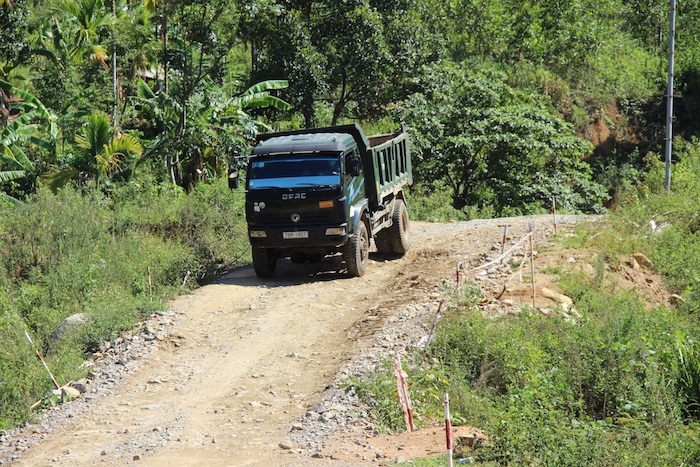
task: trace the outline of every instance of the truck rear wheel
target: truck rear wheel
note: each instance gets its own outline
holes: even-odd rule
[[[271,278],[273,275],[276,267],[277,259],[273,253],[271,253],[269,249],[257,247],[252,247],[252,256],[254,269],[257,276],[261,278]]]
[[[393,249],[389,235],[388,228],[386,228],[379,231],[375,237],[375,244],[377,251],[381,254],[389,254],[393,253]]]
[[[408,251],[409,247],[409,222],[408,213],[405,202],[401,199],[395,201],[392,217],[392,224],[389,228],[389,237],[391,244],[394,253],[402,255]]]
[[[344,248],[343,256],[347,269],[349,275],[355,277],[359,277],[363,275],[367,269],[369,254],[369,235],[365,223],[360,221],[356,232],[349,239]]]

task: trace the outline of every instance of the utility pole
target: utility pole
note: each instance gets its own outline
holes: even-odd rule
[[[674,86],[674,66],[675,44],[675,30],[676,8],[676,0],[670,0],[670,16],[669,39],[668,64],[668,86],[666,100],[667,98],[667,119],[665,145],[665,167],[666,171],[665,182],[665,191],[670,193],[671,177],[671,167],[672,145],[673,132],[672,128],[673,122],[673,108]]]
[[[115,128],[117,127],[118,111],[118,87],[117,64],[117,56],[116,35],[113,25],[112,34],[112,69],[113,91],[113,97],[114,101],[113,106],[113,110],[112,123]],[[112,0],[112,13],[116,21],[116,0]]]

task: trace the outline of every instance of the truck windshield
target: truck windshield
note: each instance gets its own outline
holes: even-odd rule
[[[338,156],[286,155],[288,156],[272,156],[264,158],[256,158],[250,161],[247,179],[249,189],[276,188],[291,188],[307,186],[326,186],[337,185],[341,184],[340,171],[340,160]]]

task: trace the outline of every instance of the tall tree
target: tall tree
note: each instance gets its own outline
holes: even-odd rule
[[[228,0],[169,0],[164,4],[165,12],[169,19],[168,38],[168,47],[163,61],[172,69],[172,80],[166,92],[179,103],[179,117],[176,128],[176,133],[179,141],[174,152],[166,154],[166,165],[172,183],[182,184],[185,180],[182,169],[188,158],[198,157],[202,149],[191,144],[192,140],[185,137],[189,126],[189,113],[193,106],[195,97],[207,100],[207,86],[211,83],[220,83],[224,75],[227,55],[237,41],[235,25],[238,21],[238,13]]]
[[[429,0],[410,2],[389,2],[378,0],[363,0],[343,2],[329,0],[307,1],[279,2],[284,8],[259,10],[261,14],[246,20],[254,34],[247,34],[256,41],[253,68],[254,79],[269,79],[283,76],[289,79],[292,100],[304,115],[306,126],[314,126],[318,104],[323,103],[331,109],[330,123],[335,124],[343,117],[359,119],[385,115],[385,107],[415,89],[414,84],[424,64],[434,62],[441,54],[442,38],[439,25],[443,18],[440,3]],[[255,1],[254,5],[267,4],[271,2]]]
[[[414,94],[402,104],[402,117],[413,133],[418,174],[428,183],[440,180],[449,184],[454,192],[454,207],[474,206],[495,208],[497,214],[512,214],[542,211],[551,196],[556,196],[560,205],[571,211],[587,210],[597,205],[603,195],[602,188],[591,181],[592,171],[583,160],[592,150],[591,145],[575,136],[571,127],[549,111],[536,97],[522,93],[505,84],[503,75],[488,71],[470,70],[469,74],[445,64],[433,69],[430,92]]]
[[[18,57],[22,49],[26,47],[26,29],[27,25],[26,20],[28,13],[26,4],[26,0],[0,0],[0,62],[13,60]]]

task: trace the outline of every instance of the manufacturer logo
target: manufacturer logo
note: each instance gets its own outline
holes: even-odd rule
[[[285,194],[282,194],[282,200],[301,200],[306,199],[306,193],[289,193]]]
[[[292,222],[297,223],[301,220],[301,216],[300,215],[295,213],[291,217]]]

